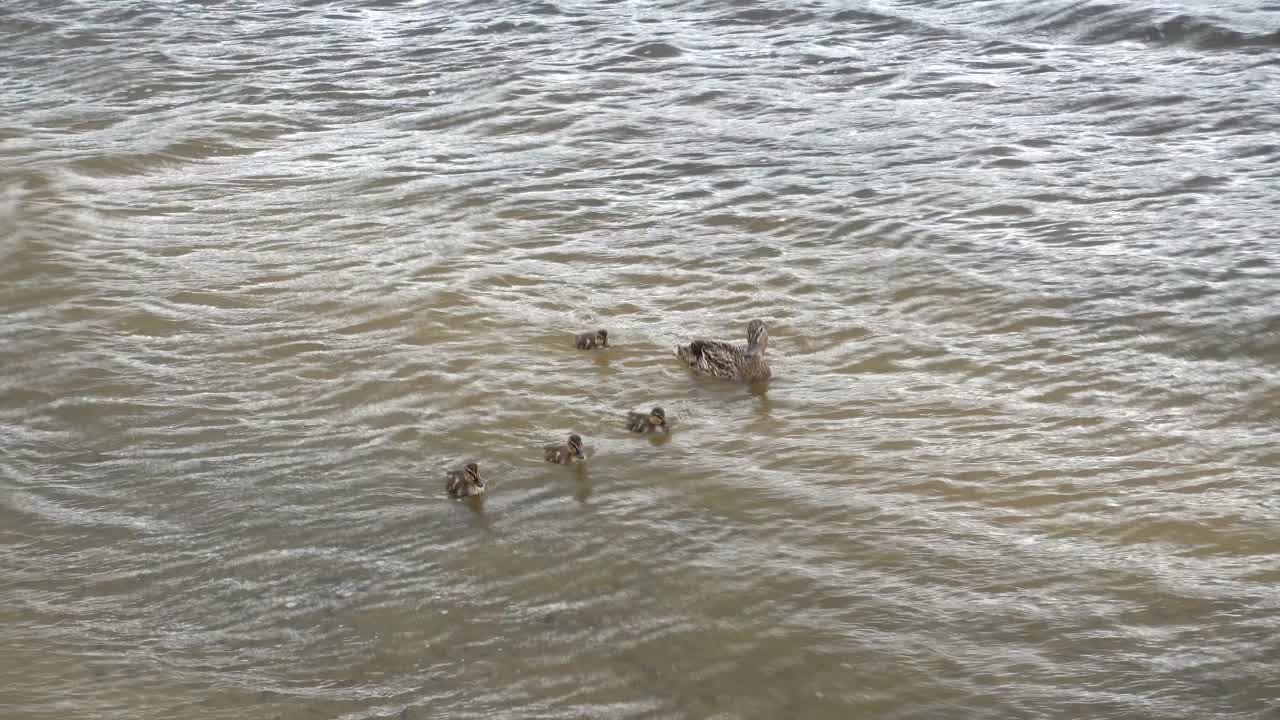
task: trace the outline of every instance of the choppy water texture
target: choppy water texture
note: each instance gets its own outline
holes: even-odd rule
[[[1280,5],[1257,2],[939,0],[935,2],[178,2],[6,0],[0,18],[0,474],[0,714],[7,718],[871,718],[1269,718],[1280,710]],[[698,335],[739,339],[753,316],[770,323],[775,380],[765,389],[698,381],[674,361],[672,345]],[[442,470],[475,458],[493,488],[481,505],[445,499]],[[585,435],[590,461],[582,471],[543,464],[539,448],[573,431]],[[676,428],[666,443],[627,435],[622,414],[660,404]],[[606,352],[575,352],[571,333],[606,326],[617,346]]]

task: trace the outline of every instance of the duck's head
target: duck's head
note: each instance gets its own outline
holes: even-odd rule
[[[599,329],[596,333],[596,340],[598,345],[603,347],[608,345],[608,331],[604,329]]]
[[[665,411],[660,407],[656,407],[651,410],[648,419],[649,424],[655,427],[666,427],[666,422]]]
[[[485,488],[484,482],[481,478],[479,473],[478,464],[474,463],[471,463],[465,466],[464,475],[467,482],[479,488]]]
[[[585,459],[583,447],[582,438],[577,434],[570,434],[568,441],[568,445],[570,449],[578,459]]]
[[[768,339],[768,334],[767,329],[763,321],[756,319],[750,322],[747,328],[747,348],[746,353],[748,357],[764,353],[767,347]]]

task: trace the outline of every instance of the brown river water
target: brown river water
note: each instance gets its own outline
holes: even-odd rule
[[[4,0],[0,26],[0,719],[820,718],[825,719],[1114,718],[1266,720],[1280,714],[1280,5],[1252,0],[418,2]],[[674,359],[673,345],[700,335],[741,341],[752,317],[768,322],[774,379],[762,387],[696,379]],[[490,490],[480,503],[446,498],[443,471],[475,459]],[[673,432],[660,440],[626,433],[626,411],[664,406]],[[577,469],[543,463],[540,446],[582,433],[589,460]],[[575,351],[573,333],[609,328],[612,349]]]

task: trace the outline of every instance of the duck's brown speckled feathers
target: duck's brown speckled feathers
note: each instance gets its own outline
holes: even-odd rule
[[[695,372],[719,378],[752,382],[767,380],[771,377],[771,371],[765,355],[768,341],[767,329],[761,320],[752,320],[747,327],[747,343],[745,347],[718,340],[696,340],[676,348],[676,355]]]
[[[669,432],[664,410],[660,407],[655,407],[649,413],[629,412],[627,416],[627,429],[635,433]]]
[[[608,342],[608,334],[607,330],[602,329],[592,332],[581,333],[575,336],[575,342],[577,349],[591,349],[609,347]]]
[[[576,434],[570,434],[567,444],[544,446],[544,457],[547,462],[565,465],[569,465],[576,461],[586,460],[581,437]]]
[[[470,463],[460,470],[448,471],[446,475],[446,492],[453,497],[462,497],[480,495],[486,491],[485,483],[480,477],[477,463]]]

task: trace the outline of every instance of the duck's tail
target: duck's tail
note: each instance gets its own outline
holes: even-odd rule
[[[702,350],[700,342],[695,341],[687,345],[681,345],[676,347],[676,356],[688,365],[692,366],[696,365]]]

